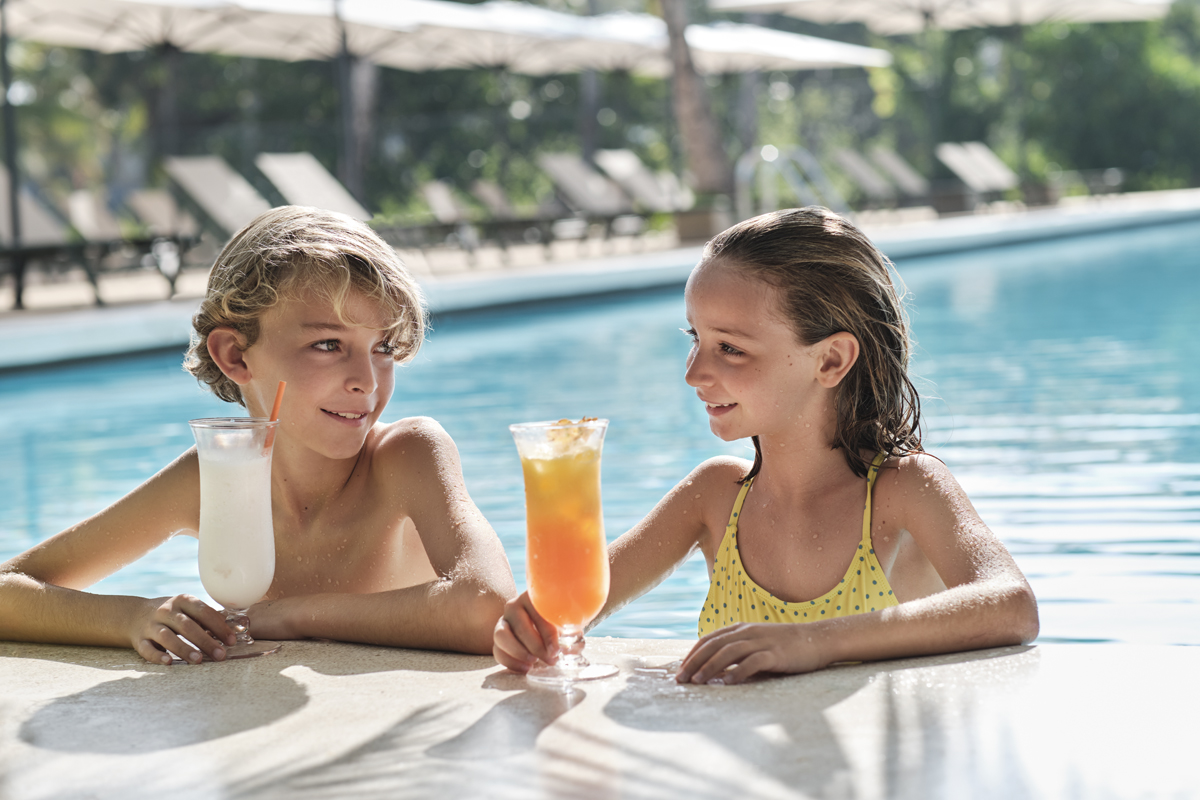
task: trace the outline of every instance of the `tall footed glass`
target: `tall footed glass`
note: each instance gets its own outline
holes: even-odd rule
[[[282,646],[277,642],[255,641],[249,634],[248,608],[266,594],[274,578],[275,556],[271,500],[271,467],[274,432],[278,423],[264,418],[201,418],[189,422],[196,440],[200,472],[199,572],[203,586],[210,596],[224,606],[227,623],[237,635],[237,644],[226,648],[227,658],[243,658],[273,653]]]
[[[585,627],[602,609],[609,592],[609,570],[600,495],[600,458],[608,420],[558,421],[510,425],[522,463],[525,484],[527,527],[527,575],[530,599],[540,615],[558,628],[560,653],[555,665],[539,663],[526,674],[529,681],[567,688],[574,682],[610,677],[618,672],[614,665],[590,664],[583,656]]]

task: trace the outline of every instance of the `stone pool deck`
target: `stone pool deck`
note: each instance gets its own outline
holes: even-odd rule
[[[981,214],[900,224],[863,223],[864,229],[890,258],[898,260],[1153,225],[1200,222],[1200,188],[1085,198],[1063,202],[1051,208]],[[102,307],[0,313],[0,370],[181,346],[187,342],[198,293],[203,291],[203,273],[185,275],[185,295],[182,299],[129,302]],[[703,249],[695,246],[497,268],[493,267],[419,276],[433,314],[527,302],[683,284]],[[148,274],[152,292],[161,291],[161,278]]]
[[[141,662],[131,650],[0,644],[0,799],[15,800],[62,798],[418,798],[765,798],[1021,798],[1184,798],[1200,796],[1200,777],[1194,768],[1195,721],[1200,713],[1200,648],[1135,647],[1120,645],[1044,645],[836,667],[810,675],[777,677],[738,687],[678,686],[668,672],[691,645],[687,641],[592,639],[588,654],[620,665],[620,675],[565,693],[531,687],[487,658],[320,642],[289,642],[274,656],[227,663],[164,667]]]

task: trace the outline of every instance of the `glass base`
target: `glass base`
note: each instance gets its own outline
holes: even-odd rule
[[[564,668],[559,665],[548,665],[541,663],[530,669],[526,676],[527,681],[539,685],[565,689],[577,682],[602,679],[615,676],[619,671],[616,666],[607,664],[595,664],[585,663],[582,667],[572,668]]]
[[[225,647],[226,653],[226,660],[248,658],[277,653],[283,647],[281,642],[262,640],[255,640],[245,644],[241,643]]]
[[[232,646],[226,646],[226,660],[256,657],[275,653],[282,647],[281,643],[273,641],[253,639],[249,633],[249,620],[245,609],[231,608],[225,607],[226,623],[236,635],[236,643]]]
[[[577,625],[567,625],[558,627],[559,649],[560,656],[552,666],[539,661],[526,675],[528,681],[538,685],[567,689],[576,682],[604,679],[615,676],[619,671],[616,666],[608,664],[590,664],[582,654],[585,644],[582,627]]]

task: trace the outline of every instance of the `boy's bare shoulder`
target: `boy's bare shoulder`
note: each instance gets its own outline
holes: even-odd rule
[[[436,420],[423,416],[406,418],[384,425],[378,426],[373,434],[375,441],[373,456],[374,464],[394,470],[402,470],[411,475],[413,471],[421,472],[428,468],[440,469],[458,461],[457,448],[452,438]]]

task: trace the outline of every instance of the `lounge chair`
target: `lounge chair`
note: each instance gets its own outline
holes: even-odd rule
[[[690,206],[678,180],[669,173],[658,175],[652,173],[635,153],[627,149],[596,150],[595,163],[642,209],[649,212],[674,212]]]
[[[834,150],[832,157],[844,175],[854,183],[871,206],[893,206],[897,199],[897,191],[859,152],[846,148]]]
[[[537,159],[539,165],[551,180],[564,204],[580,219],[604,224],[607,235],[634,235],[644,230],[644,220],[634,213],[630,200],[616,183],[593,169],[578,155],[571,153],[541,153]],[[587,227],[560,221],[554,238],[573,238],[581,230],[585,236]]]
[[[949,143],[938,144],[935,151],[939,160],[944,164],[971,190],[980,194],[997,193],[1017,187],[1019,183],[1017,175],[1010,169],[982,142]]]
[[[195,231],[188,235],[175,233],[163,234],[148,230],[143,234],[125,232],[110,208],[104,193],[85,189],[73,192],[68,198],[68,213],[72,227],[82,238],[83,263],[96,290],[96,303],[103,304],[99,288],[100,273],[121,270],[156,269],[168,283],[169,293],[173,296],[184,253],[197,242],[198,237]]]
[[[10,192],[8,171],[0,165],[0,256],[3,272],[13,276],[14,308],[20,309],[24,307],[23,297],[27,270],[33,264],[46,271],[63,271],[80,263],[81,248],[72,241],[69,228],[37,200],[27,188],[22,187],[19,194],[21,238],[20,247],[14,248],[9,204]]]
[[[487,208],[492,218],[499,220],[508,220],[515,219],[518,215],[504,190],[494,182],[481,179],[477,179],[472,183],[470,190],[472,195]]]
[[[433,181],[421,185],[420,190],[423,198],[438,222],[445,225],[453,225],[470,222],[472,216],[469,208],[456,197],[450,184],[444,181]]]
[[[182,200],[199,218],[202,224],[223,239],[230,237],[272,206],[241,176],[237,173],[219,155],[204,156],[169,157],[164,160],[164,168]]]
[[[255,157],[255,165],[270,181],[289,204],[316,207],[348,215],[360,220],[369,220],[372,216],[312,154],[307,152],[291,153],[262,153]]]
[[[126,204],[138,220],[153,237],[195,239],[200,235],[201,229],[199,224],[191,214],[181,208],[172,195],[165,189],[143,189],[132,192],[126,199]]]
[[[930,193],[930,182],[922,176],[905,160],[893,150],[877,144],[870,149],[869,156],[874,163],[907,199],[926,202]]]

